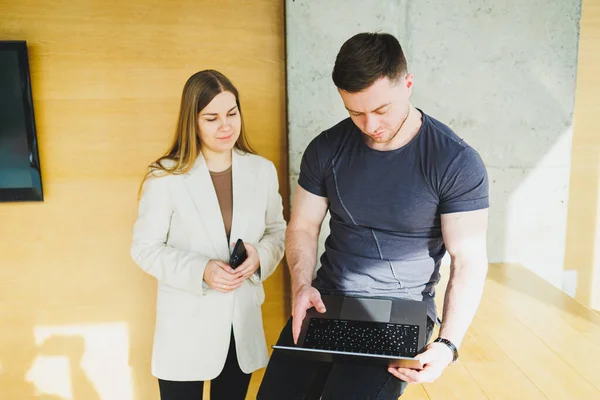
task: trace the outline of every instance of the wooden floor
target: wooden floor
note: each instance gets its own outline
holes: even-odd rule
[[[410,384],[401,400],[427,400],[515,399],[530,400],[538,399],[585,400],[600,399],[600,315],[585,307],[521,266],[512,264],[492,264],[490,268],[482,303],[460,350],[461,359],[447,369],[439,380],[434,383],[421,385]],[[262,375],[262,370],[254,374],[248,398],[254,398]],[[275,340],[281,327],[267,322],[266,327],[268,341]],[[438,307],[441,308],[445,281],[438,286]],[[447,270],[443,271],[443,276],[447,278]]]
[[[481,305],[461,348],[461,359],[454,365],[450,366],[439,380],[432,384],[410,385],[401,400],[441,399],[445,400],[458,399],[600,399],[600,315],[588,309],[520,265],[499,264],[490,266],[488,277]],[[439,298],[438,307],[443,303]]]

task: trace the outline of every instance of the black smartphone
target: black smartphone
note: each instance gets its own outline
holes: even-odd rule
[[[243,242],[241,239],[238,239],[235,245],[232,253],[230,257],[229,264],[232,269],[235,269],[245,261],[247,257],[247,252]]]

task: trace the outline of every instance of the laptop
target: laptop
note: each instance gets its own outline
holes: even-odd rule
[[[352,297],[337,295],[321,295],[327,310],[323,315],[313,308],[308,311],[303,323],[297,344],[279,344],[272,347],[299,358],[318,361],[333,362],[354,362],[417,369],[422,369],[423,365],[414,357],[422,351],[426,345],[427,307],[426,302],[395,299],[381,299]]]

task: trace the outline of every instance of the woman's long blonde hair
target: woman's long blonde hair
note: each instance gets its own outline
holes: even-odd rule
[[[241,121],[241,134],[233,147],[243,152],[255,154],[255,152],[249,144],[246,137],[242,112],[238,91],[229,79],[221,73],[215,70],[203,70],[192,75],[187,81],[183,89],[177,126],[172,144],[167,152],[151,164],[148,172],[142,181],[142,185],[150,175],[160,176],[172,174],[184,174],[191,169],[200,153],[201,145],[198,123],[198,115],[213,99],[217,95],[223,92],[231,92],[235,97]]]

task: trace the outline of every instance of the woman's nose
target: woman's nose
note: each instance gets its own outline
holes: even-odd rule
[[[222,131],[226,131],[230,129],[231,125],[227,120],[223,120],[219,128]]]

